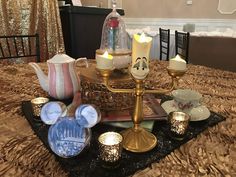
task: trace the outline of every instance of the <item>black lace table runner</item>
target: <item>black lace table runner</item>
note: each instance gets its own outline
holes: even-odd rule
[[[68,173],[70,177],[87,177],[91,176],[108,177],[123,177],[131,175],[138,171],[150,166],[153,162],[158,162],[167,155],[174,151],[174,150],[190,140],[195,137],[209,127],[213,126],[222,121],[226,119],[220,115],[216,113],[212,112],[209,118],[205,120],[196,122],[190,122],[189,128],[187,134],[184,139],[180,141],[172,139],[167,135],[168,129],[166,121],[155,121],[152,133],[157,137],[158,143],[156,147],[149,152],[141,153],[134,153],[123,150],[122,155],[121,162],[119,167],[115,169],[107,169],[102,167],[98,157],[98,144],[97,140],[99,135],[107,131],[114,131],[119,132],[123,130],[123,129],[104,124],[101,123],[92,128],[92,137],[90,145],[80,154],[76,157],[70,158],[65,159],[58,156],[52,152],[47,141],[48,133],[49,126],[39,121],[36,121],[33,115],[32,108],[30,101],[22,101],[22,109],[25,116],[31,126],[33,130],[49,151],[54,154],[64,170]]]

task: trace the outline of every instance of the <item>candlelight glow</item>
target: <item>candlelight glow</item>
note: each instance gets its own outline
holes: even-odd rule
[[[120,134],[113,132],[108,132],[103,134],[99,137],[99,141],[101,144],[108,145],[114,145],[119,144],[122,140],[122,136]]]
[[[109,136],[109,134],[105,137],[104,142],[104,144],[107,145],[112,145],[120,143],[119,142],[116,137],[115,135],[111,134]]]
[[[107,59],[108,59],[112,60],[113,58],[112,54],[111,56],[106,50],[102,56],[103,57]]]
[[[180,121],[184,121],[186,118],[185,119],[184,115],[178,115],[173,117],[175,118],[173,119]]]
[[[145,34],[143,32],[140,37],[140,42],[145,42],[146,38]]]
[[[135,41],[136,40],[140,43],[148,43],[153,40],[152,39],[151,37],[147,37],[144,33],[140,34],[142,35],[134,34]]]
[[[119,162],[117,161],[121,158],[122,148],[122,142],[123,138],[122,137],[119,133],[113,132],[107,132],[102,134],[98,137],[99,147],[99,155],[102,161],[103,162],[107,163],[108,162],[112,164],[112,163]]]
[[[174,60],[184,62],[182,63],[186,63],[186,61],[185,60],[181,58],[181,56],[177,54],[175,58],[174,59]]]

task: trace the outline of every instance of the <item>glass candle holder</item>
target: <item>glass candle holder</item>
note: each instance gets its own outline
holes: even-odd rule
[[[36,117],[38,118],[36,119],[40,120],[38,117],[40,117],[40,113],[43,106],[45,104],[50,101],[48,100],[50,99],[42,97],[38,97],[36,98],[35,98],[31,100],[31,104],[33,109],[33,115]]]
[[[190,117],[189,115],[183,112],[175,111],[170,113],[169,114],[168,119],[169,129],[171,137],[178,140],[182,140],[186,134],[188,128]]]
[[[115,168],[119,166],[122,152],[122,144],[123,138],[119,133],[113,132],[107,132],[102,134],[101,134],[98,139],[99,147],[99,156],[102,163],[102,166],[106,168]]]

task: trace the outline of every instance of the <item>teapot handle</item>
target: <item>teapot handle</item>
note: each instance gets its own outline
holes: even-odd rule
[[[75,60],[76,65],[76,67],[78,63],[82,61],[85,63],[86,68],[88,68],[88,61],[86,57],[82,57],[84,58],[79,58]]]

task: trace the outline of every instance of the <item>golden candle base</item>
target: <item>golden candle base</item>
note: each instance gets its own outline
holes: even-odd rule
[[[109,77],[113,71],[113,69],[102,69],[96,68],[97,72],[103,77]]]
[[[121,133],[123,137],[123,148],[127,150],[132,152],[136,152],[140,153],[142,152],[146,152],[152,149],[156,146],[157,142],[157,138],[151,133],[145,130],[144,128],[139,127],[137,128],[132,128],[122,131]]]
[[[175,70],[168,67],[167,68],[168,74],[172,77],[177,78],[181,77],[186,73],[187,69],[185,70]]]

